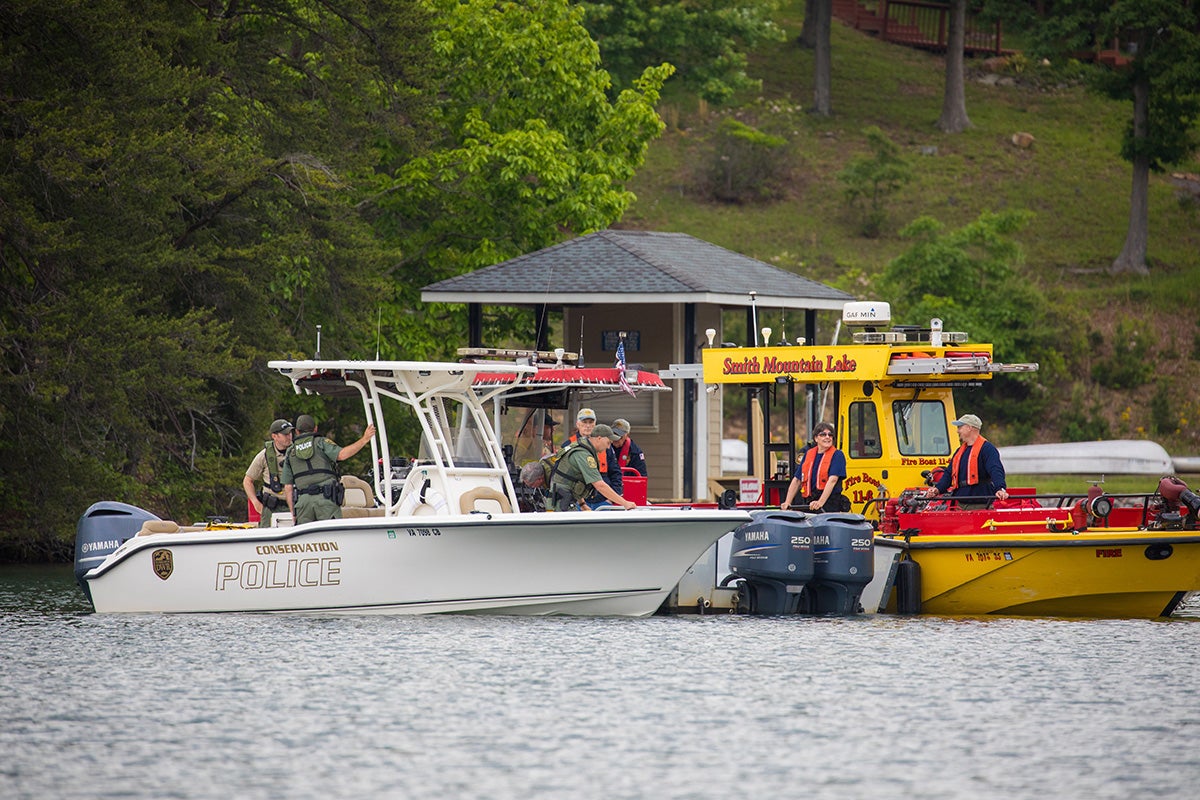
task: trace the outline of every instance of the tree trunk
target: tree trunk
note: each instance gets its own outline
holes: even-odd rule
[[[1128,272],[1143,275],[1149,275],[1146,259],[1148,236],[1148,188],[1150,168],[1149,157],[1137,154],[1132,161],[1132,181],[1130,215],[1126,241],[1121,253],[1108,269],[1112,274]],[[1135,141],[1145,139],[1148,130],[1149,98],[1150,87],[1148,78],[1143,77],[1136,80],[1133,86],[1134,109],[1133,122],[1133,134]],[[1134,152],[1140,152],[1141,148],[1134,147]]]
[[[817,44],[816,24],[818,15],[815,7],[821,0],[806,0],[804,18],[801,32],[798,41],[801,47],[808,49],[815,49]]]
[[[815,14],[816,44],[814,66],[814,100],[813,113],[825,116],[831,116],[831,34],[832,0],[811,0]]]
[[[968,117],[965,105],[964,66],[964,54],[966,15],[966,0],[953,0],[949,12],[949,30],[947,51],[943,108],[937,127],[946,133],[959,133],[973,126]]]

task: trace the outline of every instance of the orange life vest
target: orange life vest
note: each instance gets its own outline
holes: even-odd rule
[[[952,477],[950,488],[951,493],[959,487],[959,469],[964,450],[969,450],[969,456],[967,478],[967,485],[975,485],[979,483],[979,462],[983,445],[987,440],[980,435],[969,448],[960,447],[953,456],[951,465]]]
[[[607,463],[607,455],[609,448],[605,448],[602,450],[597,452],[597,463],[599,472],[603,475],[606,475],[608,470]],[[565,441],[568,443],[573,443],[579,441],[578,433],[574,433]]]
[[[801,476],[802,490],[805,495],[809,492],[812,471],[819,450],[815,447],[810,447],[806,453],[801,465]],[[816,491],[823,491],[829,479],[829,473],[835,448],[830,447],[825,453],[821,460],[817,473],[817,482]]]

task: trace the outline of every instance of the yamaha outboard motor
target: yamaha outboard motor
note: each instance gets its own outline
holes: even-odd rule
[[[74,573],[77,581],[90,602],[92,597],[82,576],[98,565],[124,542],[136,535],[145,521],[160,519],[156,515],[132,505],[111,501],[93,503],[78,520],[75,544]]]
[[[813,575],[813,551],[809,518],[797,512],[769,511],[751,511],[751,520],[734,530],[729,561],[731,572],[743,579],[746,585],[750,612],[765,615],[788,614],[806,611],[801,593]]]
[[[850,615],[860,612],[860,599],[863,591],[873,578],[874,558],[873,552],[874,538],[872,525],[860,514],[837,513],[811,517],[811,527],[813,558],[813,577],[806,590],[810,612],[816,614]]]

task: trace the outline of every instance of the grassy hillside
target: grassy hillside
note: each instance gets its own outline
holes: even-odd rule
[[[639,197],[622,222],[624,228],[686,232],[865,297],[872,293],[871,278],[908,245],[897,231],[920,215],[931,215],[950,227],[960,227],[987,211],[1023,208],[1036,214],[1019,236],[1025,252],[1024,278],[1038,286],[1068,324],[1073,384],[1056,388],[1056,410],[1037,430],[1009,436],[1053,442],[1082,427],[1093,438],[1154,438],[1175,454],[1200,454],[1200,404],[1193,390],[1200,378],[1200,204],[1162,176],[1151,177],[1149,278],[1111,277],[1104,270],[1121,249],[1127,230],[1131,172],[1117,152],[1130,107],[1100,98],[1078,85],[1045,85],[1021,78],[1015,85],[989,85],[977,79],[984,71],[980,63],[968,63],[967,110],[975,128],[963,134],[946,135],[934,127],[941,111],[944,64],[939,56],[880,42],[835,22],[833,28],[833,117],[810,115],[813,55],[796,44],[804,3],[791,1],[779,13],[789,39],[753,54],[751,71],[764,82],[760,93],[726,109],[708,109],[688,96],[667,94],[661,109],[670,129],[652,147],[645,166],[630,186]],[[784,198],[771,203],[738,205],[707,202],[698,195],[696,174],[710,159],[714,130],[726,115],[788,140],[794,160]],[[878,125],[911,159],[916,177],[891,200],[884,233],[875,239],[860,236],[858,218],[847,209],[837,175],[852,157],[869,152],[862,129]],[[1091,379],[1093,364],[1119,363],[1130,357],[1156,362],[1147,381],[1134,390],[1109,390]],[[1016,132],[1030,132],[1036,141],[1026,150],[1012,144]],[[1180,169],[1200,173],[1200,161]]]

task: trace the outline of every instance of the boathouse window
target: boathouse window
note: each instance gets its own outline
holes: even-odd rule
[[[879,431],[878,416],[875,403],[868,401],[850,403],[849,410],[848,450],[850,458],[878,458],[882,456],[882,447]]]
[[[906,456],[944,456],[950,453],[945,407],[939,399],[925,401],[898,401],[893,404],[893,416],[899,452]]]

